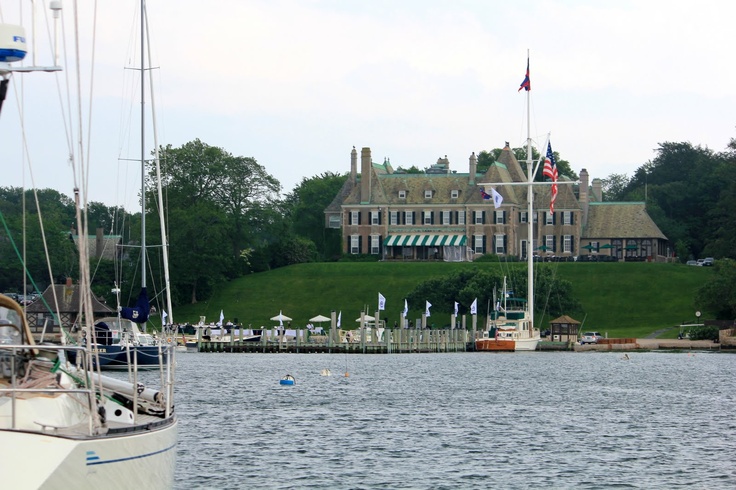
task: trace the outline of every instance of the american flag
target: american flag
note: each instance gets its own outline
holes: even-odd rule
[[[554,213],[554,205],[558,192],[558,188],[557,184],[558,178],[558,171],[555,159],[551,147],[551,142],[548,142],[548,146],[544,164],[543,175],[550,178],[553,183],[551,186],[550,213]]]
[[[531,89],[530,85],[529,64],[529,59],[528,57],[527,64],[527,65],[525,77],[519,88],[517,92],[521,90],[522,88],[526,90],[526,91],[530,91]]]

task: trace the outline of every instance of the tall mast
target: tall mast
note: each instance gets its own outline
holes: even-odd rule
[[[146,217],[145,190],[145,57],[144,34],[144,29],[145,1],[141,0],[141,63],[140,74],[141,78],[140,82],[141,88],[141,156],[140,160],[141,170],[141,287],[146,288]]]
[[[531,140],[530,117],[530,94],[531,90],[526,90],[527,100],[527,156],[526,160],[528,181],[527,194],[528,209],[527,222],[528,249],[527,251],[528,273],[527,307],[529,311],[530,327],[530,335],[534,327],[534,296],[533,253],[533,246],[534,242],[533,237],[533,186],[532,163]],[[529,49],[528,51],[528,67],[529,65]]]

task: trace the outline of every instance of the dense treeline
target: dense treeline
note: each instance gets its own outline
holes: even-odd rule
[[[348,175],[329,172],[303,180],[290,192],[284,193],[279,182],[253,158],[236,156],[196,139],[178,148],[167,146],[160,149],[162,177],[168,232],[173,297],[176,304],[195,303],[210,296],[218,283],[246,275],[298,263],[339,259],[341,254],[341,231],[324,227],[324,211],[342,187]],[[693,257],[736,258],[736,223],[732,210],[736,208],[736,143],[733,139],[724,153],[685,143],[662,143],[655,159],[641,166],[632,177],[615,173],[604,180],[604,199],[646,201],[651,216],[666,235],[683,261]],[[22,271],[18,257],[22,248],[23,208],[26,212],[26,266],[41,291],[52,281],[62,281],[69,276],[76,278],[78,257],[70,234],[75,222],[74,204],[68,197],[49,189],[37,191],[54,277],[48,273],[33,192],[23,190],[16,188],[0,188],[0,209],[3,227],[0,231],[0,289],[21,293]],[[139,282],[140,213],[128,213],[123,209],[94,202],[88,204],[90,235],[100,226],[106,234],[119,235],[127,246],[118,261],[95,260],[92,269],[97,294],[108,295],[113,282],[127,292],[123,303],[136,296],[135,284]],[[153,246],[148,269],[157,277],[161,266],[159,220],[146,219],[148,243]],[[479,171],[497,159],[500,148],[479,154]],[[567,162],[557,156],[562,174],[577,178]],[[155,192],[148,192],[148,210],[156,209]],[[149,187],[154,188],[154,168],[149,169]],[[514,150],[522,160],[524,148]],[[155,278],[152,288],[160,288]]]

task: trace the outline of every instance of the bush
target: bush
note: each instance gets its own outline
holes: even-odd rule
[[[715,341],[719,339],[719,330],[717,326],[694,326],[689,329],[689,336],[690,340],[710,340]]]
[[[381,257],[377,254],[343,254],[339,260],[339,262],[378,262]]]

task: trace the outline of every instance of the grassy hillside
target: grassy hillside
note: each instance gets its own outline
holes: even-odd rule
[[[202,314],[207,322],[218,321],[220,310],[224,311],[226,321],[235,319],[244,324],[272,326],[276,323],[268,319],[282,312],[293,319],[292,326],[303,326],[310,318],[319,314],[330,316],[331,310],[342,311],[342,327],[357,326],[356,320],[364,306],[372,315],[377,306],[377,294],[379,290],[387,299],[385,315],[391,323],[399,319],[405,297],[419,282],[463,268],[498,268],[503,266],[497,263],[321,263],[303,264],[252,275],[222,285],[210,301],[179,307],[176,312],[176,322],[197,322]],[[584,328],[603,332],[612,337],[642,337],[654,331],[674,326],[684,321],[695,321],[693,300],[696,290],[708,280],[713,269],[674,264],[621,263],[561,263],[552,265],[561,277],[572,282],[575,295],[582,305],[582,311],[566,313],[584,323]],[[449,315],[437,313],[431,317],[437,325],[449,324]],[[421,316],[423,305],[409,305],[411,319]],[[542,304],[547,298],[538,298],[538,304]],[[545,317],[542,322],[545,327],[549,318]]]

